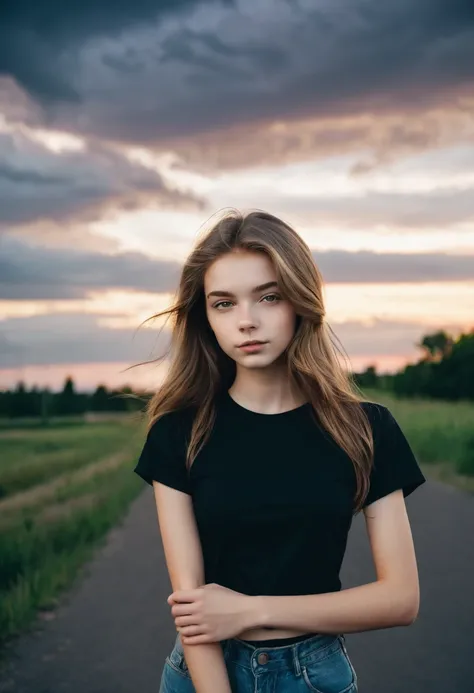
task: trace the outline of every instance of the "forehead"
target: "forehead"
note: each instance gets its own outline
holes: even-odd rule
[[[240,251],[229,253],[215,260],[205,273],[204,284],[206,292],[218,289],[233,291],[250,291],[255,285],[278,279],[272,262],[266,254],[261,252]]]

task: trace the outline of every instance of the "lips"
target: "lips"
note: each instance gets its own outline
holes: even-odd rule
[[[253,341],[249,343],[244,343],[239,346],[240,351],[248,354],[257,353],[261,351],[266,344],[266,342]]]
[[[261,341],[256,340],[252,340],[243,343],[238,346],[241,347],[248,346],[259,345],[266,343]]]

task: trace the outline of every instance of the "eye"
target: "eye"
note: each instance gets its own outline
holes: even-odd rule
[[[271,294],[266,296],[261,300],[269,299],[268,298],[272,299],[276,299],[274,301],[270,301],[270,303],[276,302],[282,299],[281,298],[278,294]]]
[[[218,308],[224,304],[229,304],[232,302],[230,301],[220,301],[215,304],[214,304],[213,308],[220,309]]]
[[[228,300],[223,300],[215,303],[212,307],[219,310],[220,309],[226,309],[227,307],[228,306],[224,304],[228,304],[232,305],[232,301]],[[265,296],[260,300],[265,301],[265,299],[275,299],[273,300],[268,301],[266,302],[273,303],[274,303],[282,299],[281,298],[278,294],[270,294]]]

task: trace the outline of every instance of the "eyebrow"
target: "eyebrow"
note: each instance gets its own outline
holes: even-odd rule
[[[260,292],[269,288],[274,288],[278,287],[277,281],[271,281],[257,286],[252,289],[252,293],[256,293]],[[234,293],[224,290],[215,290],[206,295],[208,299],[211,296],[216,296],[235,297]]]

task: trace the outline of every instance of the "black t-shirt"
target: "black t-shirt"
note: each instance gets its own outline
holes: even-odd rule
[[[344,451],[314,421],[310,403],[280,414],[260,414],[238,405],[227,392],[217,400],[217,416],[210,438],[195,459],[188,475],[185,464],[186,445],[192,422],[190,409],[169,413],[160,418],[150,430],[134,471],[152,486],[153,479],[191,495],[203,551],[206,583],[215,582],[248,595],[294,595],[338,591],[341,587],[339,574],[353,517],[353,501],[356,485],[353,463]],[[365,506],[397,489],[402,489],[405,497],[426,481],[406,438],[388,408],[378,403],[362,402],[374,432],[375,462]]]

